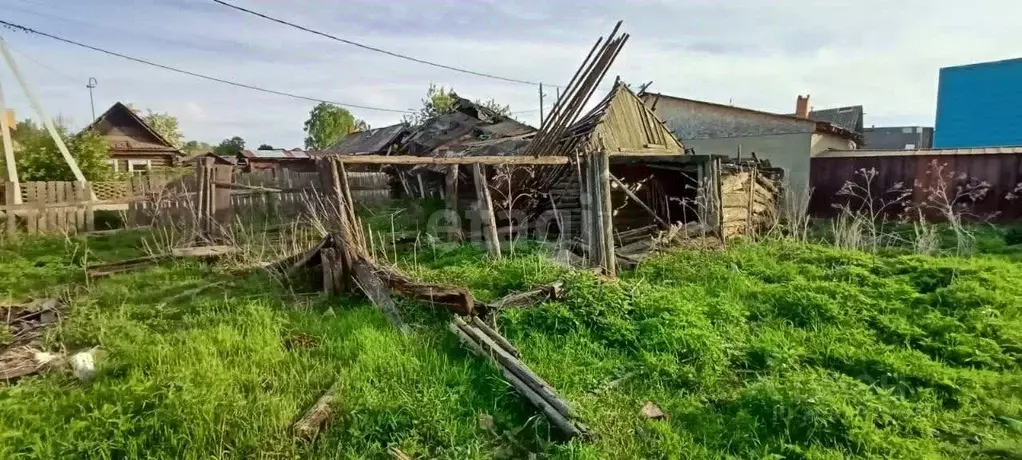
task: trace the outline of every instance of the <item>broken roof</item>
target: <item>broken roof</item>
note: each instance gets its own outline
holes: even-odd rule
[[[826,122],[831,124],[860,134],[864,132],[863,119],[864,109],[860,104],[856,106],[840,107],[836,108],[810,111],[808,118],[814,121],[821,122]],[[789,115],[794,117],[794,114]]]
[[[403,123],[393,125],[350,134],[344,137],[334,145],[324,150],[321,154],[338,154],[349,155],[386,153],[391,145],[393,145],[409,132],[408,126]]]
[[[622,82],[617,82],[615,86],[596,107],[569,128],[565,141],[569,142],[573,139],[577,138],[590,144],[590,149],[598,150],[605,149],[610,153],[657,150],[671,153],[684,154],[684,146],[670,131],[659,117]]]
[[[181,150],[176,147],[163,136],[155,130],[141,117],[134,111],[121,102],[116,102],[106,111],[98,117],[83,130],[93,130],[106,138],[112,152],[147,152],[183,154]]]
[[[468,100],[452,94],[455,99],[454,111],[431,118],[418,127],[413,128],[401,143],[402,150],[408,155],[433,155],[437,149],[493,139],[516,136],[536,132],[533,128]]]

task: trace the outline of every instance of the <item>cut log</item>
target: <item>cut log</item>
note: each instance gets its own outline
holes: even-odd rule
[[[332,413],[331,405],[335,399],[335,392],[340,381],[337,381],[314,403],[292,427],[294,434],[302,439],[311,440],[317,435],[323,424],[328,421]]]

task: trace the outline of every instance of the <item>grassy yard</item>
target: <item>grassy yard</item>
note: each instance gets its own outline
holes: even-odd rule
[[[500,329],[523,352],[523,360],[573,402],[594,433],[593,439],[562,442],[540,413],[509,388],[495,369],[463,349],[445,327],[449,314],[418,304],[400,304],[414,332],[402,338],[376,309],[359,298],[323,297],[298,281],[286,287],[256,269],[240,274],[221,267],[182,262],[84,285],[82,263],[137,256],[144,233],[128,233],[93,240],[35,239],[0,247],[0,298],[15,300],[59,293],[71,303],[66,320],[47,337],[48,344],[73,349],[100,345],[99,376],[88,385],[57,371],[0,387],[0,458],[388,458],[386,448],[394,444],[415,458],[593,458],[1022,458],[1022,265],[1018,250],[991,236],[976,245],[988,254],[966,258],[864,253],[785,241],[733,245],[723,252],[664,254],[614,282],[564,270],[546,260],[535,247],[519,247],[515,257],[494,263],[471,247],[421,247],[401,263],[419,278],[468,285],[479,298],[489,299],[559,279],[568,287],[562,300],[502,315]],[[315,442],[295,441],[288,426],[338,378],[338,415]],[[645,420],[638,414],[645,401],[654,401],[669,417],[664,421]],[[216,280],[226,283],[191,298],[170,299],[182,291]]]

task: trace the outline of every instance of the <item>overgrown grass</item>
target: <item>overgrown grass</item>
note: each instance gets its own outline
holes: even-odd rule
[[[286,291],[260,272],[238,277],[211,266],[185,262],[100,281],[87,290],[75,289],[67,321],[47,339],[70,348],[101,345],[100,375],[89,385],[61,372],[32,377],[0,390],[0,458],[385,458],[386,446],[396,445],[415,458],[525,458],[530,453],[555,458],[1022,458],[1022,319],[1022,265],[1004,254],[949,258],[840,251],[817,245],[768,242],[733,246],[723,252],[665,254],[614,281],[566,271],[545,259],[542,245],[521,244],[513,258],[492,262],[475,246],[423,245],[401,255],[400,264],[420,278],[469,286],[484,301],[561,278],[567,285],[564,299],[502,314],[498,326],[524,354],[524,361],[577,405],[596,437],[567,443],[482,360],[464,351],[444,327],[449,314],[422,304],[399,303],[414,332],[402,338],[373,307],[356,298],[322,296],[299,284]],[[60,241],[38,240],[4,248],[0,271],[19,276],[2,286],[8,296],[25,296],[78,280],[73,253]],[[336,379],[340,381],[338,417],[314,443],[295,441],[287,427]],[[220,280],[228,283],[190,298],[166,300],[201,283]],[[669,415],[664,421],[643,420],[638,410],[651,400]],[[95,258],[116,256],[89,241]],[[493,425],[480,422],[480,415],[493,416]]]

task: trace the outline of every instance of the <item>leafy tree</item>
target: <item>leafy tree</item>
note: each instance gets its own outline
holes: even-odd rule
[[[261,144],[258,148],[258,150],[274,150],[274,148],[272,145],[266,144]]]
[[[166,113],[156,112],[150,109],[146,109],[144,113],[136,108],[133,104],[127,104],[128,108],[140,116],[151,128],[162,136],[175,147],[182,148],[183,136],[179,128],[179,124],[177,118]]]
[[[18,123],[17,141],[20,147],[15,156],[19,178],[24,181],[74,181],[75,177],[48,132],[38,127],[30,120]],[[56,129],[87,180],[94,181],[107,180],[112,177],[113,172],[109,164],[109,146],[104,138],[90,129],[75,135],[68,135],[68,130],[64,124],[57,124]]]
[[[347,109],[327,103],[318,103],[310,112],[309,119],[305,122],[304,129],[306,134],[305,143],[305,148],[315,150],[325,149],[335,144],[343,137],[352,132],[356,132],[360,127],[369,128],[365,121],[357,120]]]
[[[241,153],[245,147],[245,143],[244,139],[238,136],[233,137],[222,141],[213,149],[215,153],[222,156],[235,156]]]
[[[403,121],[412,125],[420,125],[433,118],[439,115],[450,113],[454,111],[457,98],[453,88],[447,88],[431,83],[426,93],[425,97],[421,100],[422,106],[418,113],[404,116]],[[486,101],[476,100],[474,103],[490,110],[499,115],[509,117],[511,116],[511,110],[509,105],[501,105],[492,98]]]
[[[214,147],[210,144],[202,141],[191,140],[184,143],[181,148],[186,154],[191,155],[202,152],[209,151],[213,150]]]

